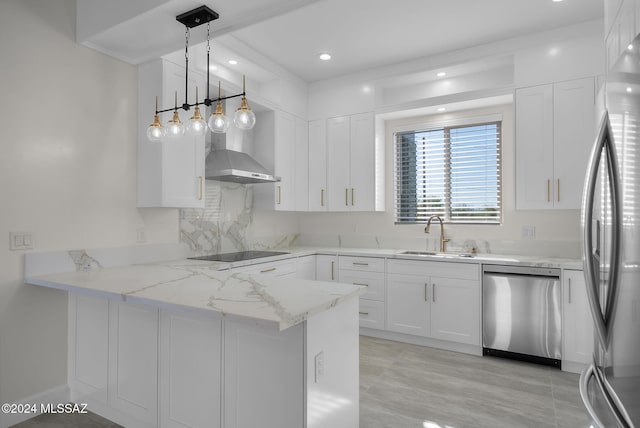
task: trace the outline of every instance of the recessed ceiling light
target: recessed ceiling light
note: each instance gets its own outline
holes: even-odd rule
[[[627,47],[628,50],[631,51],[632,51],[634,47],[633,44],[629,44]]]
[[[632,88],[631,87],[627,87],[626,90],[627,93],[631,93],[632,92]]]
[[[446,108],[444,107],[439,107],[441,108],[437,108],[438,113],[439,112],[443,112],[446,111]]]
[[[328,53],[322,53],[319,55],[319,59],[324,60],[322,61],[327,61],[331,59],[332,58],[330,54]]]
[[[554,2],[561,2],[564,0],[551,0]]]
[[[446,76],[446,72],[438,72],[436,76],[438,77],[442,77]]]
[[[228,63],[232,65],[237,65],[238,63],[238,61],[233,59],[229,59],[231,60],[228,60]]]

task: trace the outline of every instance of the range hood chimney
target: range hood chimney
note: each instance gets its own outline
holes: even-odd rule
[[[211,133],[211,151],[207,156],[205,162],[205,179],[239,183],[243,184],[256,183],[263,183],[280,181],[280,177],[276,177],[257,161],[244,151],[248,149],[253,133],[252,131],[243,131],[231,126],[226,133]]]

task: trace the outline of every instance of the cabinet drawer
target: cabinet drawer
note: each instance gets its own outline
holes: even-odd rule
[[[382,302],[360,298],[359,305],[359,323],[360,327],[364,327],[378,329],[384,329],[385,323],[384,303]]]
[[[387,271],[391,274],[395,273],[400,274],[414,275],[435,276],[449,278],[476,280],[480,280],[480,268],[478,264],[470,263],[447,262],[431,261],[423,261],[394,259],[387,262]]]
[[[339,269],[342,270],[346,269],[347,270],[367,271],[374,272],[385,272],[385,259],[383,258],[364,257],[348,256],[339,256]]]
[[[278,276],[294,276],[296,272],[295,259],[290,259],[274,262],[262,263],[233,269],[234,274],[236,272],[246,273],[254,275],[259,274],[266,274]]]
[[[385,291],[385,280],[384,273],[380,272],[365,272],[341,270],[340,272],[339,281],[342,283],[347,283],[357,285],[366,286],[367,290],[365,294],[360,297],[373,300],[384,301]]]

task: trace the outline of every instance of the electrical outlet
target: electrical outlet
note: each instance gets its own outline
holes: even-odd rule
[[[138,228],[137,231],[137,243],[146,243],[146,232],[144,228]]]
[[[530,225],[526,225],[522,227],[522,238],[525,239],[535,239],[536,234],[536,230],[535,226]]]
[[[324,374],[324,355],[323,351],[322,351],[315,355],[315,383],[318,383],[323,376]]]

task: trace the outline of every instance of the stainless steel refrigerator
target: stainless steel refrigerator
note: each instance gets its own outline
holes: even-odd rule
[[[607,428],[626,427],[640,427],[640,50],[640,37],[634,41],[607,75],[599,99],[601,119],[599,130],[592,152],[584,190],[582,215],[584,272],[595,331],[593,363],[582,372],[580,380],[580,394],[595,427]]]

